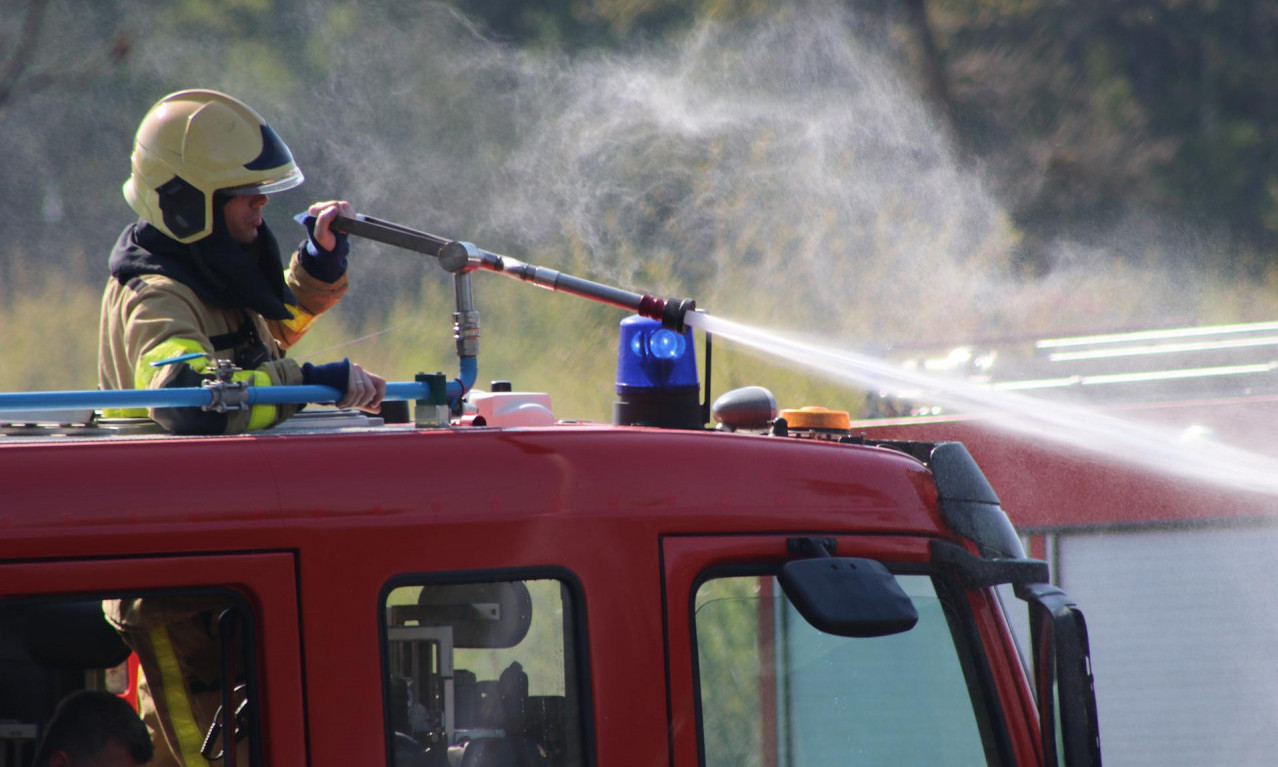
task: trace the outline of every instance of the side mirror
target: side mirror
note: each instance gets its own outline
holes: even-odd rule
[[[918,618],[917,610],[894,577],[882,563],[870,559],[826,556],[789,561],[782,567],[778,580],[788,598],[805,620],[820,631],[839,636],[864,638],[890,635],[908,631],[916,625]]]

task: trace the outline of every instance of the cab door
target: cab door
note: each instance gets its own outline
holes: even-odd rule
[[[239,700],[244,716],[235,726],[237,741],[253,738],[251,758],[239,765],[299,765],[307,763],[302,694],[298,609],[294,556],[284,551],[263,553],[0,563],[0,719],[11,725],[0,743],[7,763],[26,764],[57,700],[79,689],[105,687],[124,696],[136,695],[135,679],[127,675],[128,663],[103,668],[103,664],[116,663],[129,651],[103,617],[101,606],[117,600],[138,600],[163,607],[208,598],[231,605],[237,622],[235,636],[248,638],[233,651],[242,655],[235,686],[250,697],[248,705]]]
[[[928,539],[911,537],[835,536],[825,539],[836,555],[885,564],[918,613],[918,620],[910,629],[873,637],[833,636],[809,625],[786,596],[777,577],[784,563],[797,557],[793,537],[782,536],[673,536],[662,539],[671,699],[671,727],[675,766],[757,764],[772,767],[837,763],[898,764],[959,763],[1016,764],[992,668],[987,652],[987,620],[974,609],[972,595],[929,567]]]

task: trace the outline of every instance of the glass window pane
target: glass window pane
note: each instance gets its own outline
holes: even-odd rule
[[[987,760],[981,733],[950,628],[930,579],[925,576],[897,576],[920,614],[916,628],[898,635],[865,639],[837,637],[816,631],[791,607],[773,576],[715,578],[704,583],[696,593],[695,624],[698,647],[701,721],[707,765],[771,767],[840,764],[983,764]]]
[[[572,767],[582,763],[581,706],[574,655],[571,591],[556,579],[533,580],[411,585],[392,589],[386,601],[389,713],[396,767],[442,763],[504,763]]]
[[[96,711],[90,718],[101,723],[103,737],[117,737],[130,749],[153,749],[155,762],[173,763],[177,759],[205,761],[201,751],[217,756],[231,743],[236,743],[237,765],[260,764],[259,753],[249,745],[257,729],[253,700],[255,680],[252,615],[243,598],[232,591],[211,589],[199,592],[152,592],[141,596],[126,594],[12,599],[0,602],[0,725],[0,764],[30,764],[38,741],[51,736],[60,743],[59,721],[69,729],[79,726],[74,712],[55,716],[58,705],[74,696],[79,702],[67,710]],[[128,718],[106,708],[88,691],[119,696],[141,713],[146,724],[137,735]],[[241,716],[218,721],[226,693]],[[222,737],[228,729],[234,732],[234,740]]]

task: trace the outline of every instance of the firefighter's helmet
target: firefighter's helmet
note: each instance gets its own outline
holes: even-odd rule
[[[213,227],[213,193],[219,191],[234,195],[277,192],[302,184],[303,176],[287,146],[261,116],[245,104],[223,93],[207,90],[185,90],[165,96],[150,109],[137,130],[131,160],[133,172],[122,188],[127,202],[143,219],[180,242],[191,243],[208,235]]]

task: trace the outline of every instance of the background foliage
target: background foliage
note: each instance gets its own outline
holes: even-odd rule
[[[627,289],[694,298],[711,313],[813,334],[848,348],[888,348],[999,335],[1273,318],[1278,232],[1277,7],[1259,0],[1131,2],[1039,0],[805,2],[629,0],[433,3],[398,0],[25,0],[0,18],[0,206],[6,223],[0,258],[0,390],[91,387],[95,384],[96,307],[110,245],[132,216],[120,194],[135,125],[155,99],[184,87],[212,87],[238,95],[261,111],[292,147],[309,181],[273,199],[266,218],[287,244],[301,234],[288,218],[314,199],[347,198],[364,212]],[[518,388],[552,391],[562,416],[609,419],[616,311],[479,274],[475,290],[484,325],[480,379],[513,378]],[[357,242],[352,295],[296,351],[317,361],[345,354],[399,381],[422,369],[452,371],[451,286],[435,265],[379,245]],[[786,407],[820,401],[856,409],[857,398],[722,346],[716,346],[715,390],[742,383],[768,384]]]

